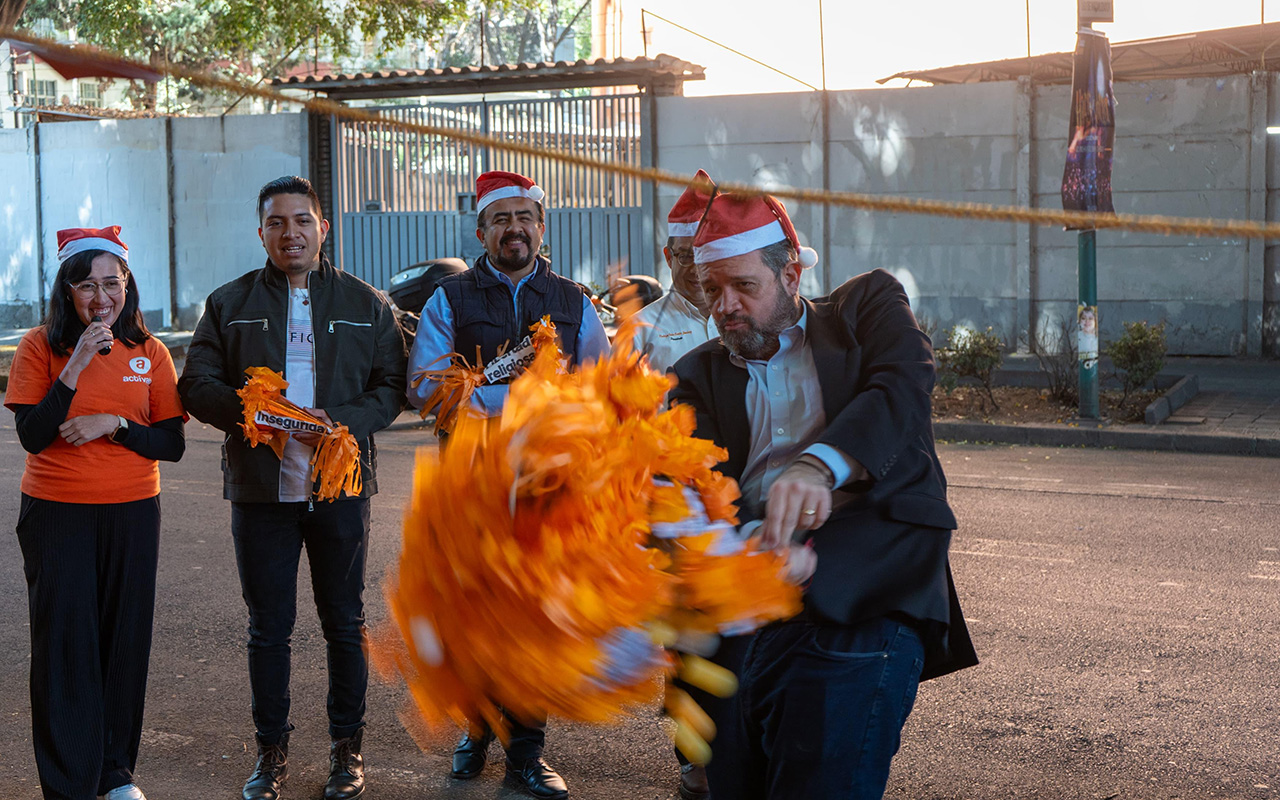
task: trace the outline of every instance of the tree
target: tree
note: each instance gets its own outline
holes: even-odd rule
[[[250,78],[269,78],[278,76],[305,57],[298,51],[308,44],[339,56],[350,53],[355,42],[376,39],[384,51],[412,40],[435,42],[448,30],[464,20],[471,9],[470,0],[340,0],[336,2],[300,3],[286,0],[31,0],[22,19],[29,25],[37,19],[50,18],[60,30],[75,28],[80,40],[162,67],[170,62],[203,70],[214,66]],[[540,0],[490,0],[485,6],[497,14],[537,5]],[[139,89],[136,103],[151,110],[156,106],[155,85]],[[199,93],[186,85],[180,90],[188,97]]]
[[[524,2],[501,3],[490,0],[467,0],[468,11],[461,24],[456,24],[444,32],[437,52],[439,66],[468,66],[480,63],[480,53],[483,46],[485,64],[553,61],[556,51],[568,37],[575,35],[576,28],[590,21],[591,0],[528,0]]]

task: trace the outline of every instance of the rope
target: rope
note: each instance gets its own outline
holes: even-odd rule
[[[1004,205],[933,200],[898,196],[784,187],[767,189],[744,183],[718,182],[719,190],[754,196],[768,195],[801,203],[822,204],[880,212],[900,213],[1078,229],[1115,230],[1166,235],[1235,239],[1280,240],[1280,223],[1243,220],[1072,211]],[[299,104],[313,113],[405,130],[425,136],[437,136],[508,152],[522,154],[681,188],[690,185],[694,176],[657,168],[628,165],[455,129],[391,119],[365,109],[348,107],[328,99],[293,97],[278,91],[190,69],[176,64],[152,66],[94,47],[81,45],[74,48],[8,28],[0,28],[0,38],[36,45],[73,60],[89,56],[106,64],[179,78],[205,88],[215,88],[282,103]]]

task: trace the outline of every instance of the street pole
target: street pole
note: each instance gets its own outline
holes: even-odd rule
[[[1071,139],[1063,186],[1064,208],[1101,212],[1112,212],[1110,183],[1112,150],[1114,138],[1114,102],[1112,98],[1109,44],[1104,37],[1092,31],[1092,22],[1113,22],[1112,0],[1077,0],[1077,46],[1073,61],[1072,84]],[[1078,231],[1077,254],[1078,300],[1076,314],[1079,398],[1077,416],[1080,420],[1095,421],[1100,419],[1099,386],[1099,356],[1100,322],[1098,313],[1096,228]]]
[[[1079,370],[1078,417],[1084,420],[1096,420],[1100,418],[1099,382],[1098,377],[1100,326],[1097,311],[1097,275],[1096,230],[1083,230],[1078,233],[1078,301],[1077,342]],[[1092,23],[1081,20],[1078,27],[1092,29]],[[1091,336],[1087,328],[1090,314],[1092,314],[1093,331]]]
[[[1098,366],[1099,321],[1097,317],[1097,285],[1096,230],[1085,230],[1078,233],[1078,339],[1079,387],[1078,418],[1096,421],[1100,416]],[[1092,334],[1086,330],[1090,314],[1094,328]]]

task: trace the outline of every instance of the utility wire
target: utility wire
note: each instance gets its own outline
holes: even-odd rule
[[[819,88],[753,57],[663,17],[653,12],[642,8],[642,13],[655,18],[717,46],[755,63],[803,85],[814,91],[820,91]]]

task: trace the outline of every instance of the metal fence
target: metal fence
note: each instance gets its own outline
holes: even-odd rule
[[[430,136],[385,124],[340,120],[336,124],[335,205],[340,214],[374,209],[393,212],[458,210],[458,196],[472,193],[476,175],[491,169],[515,171],[529,176],[547,191],[549,208],[623,207],[640,205],[640,184],[636,180],[534,156],[493,150],[443,136]],[[399,122],[483,133],[507,141],[584,155],[602,160],[640,165],[641,130],[639,94],[574,98],[553,98],[471,102],[379,109],[384,116]]]
[[[474,241],[474,215],[464,215],[453,212],[350,213],[342,217],[342,259],[348,271],[382,289],[388,288],[391,276],[414,263],[442,257],[462,257],[470,254],[469,247]],[[637,208],[551,209],[547,212],[545,244],[556,272],[583,283],[604,288],[610,275],[652,271],[651,266],[632,262],[637,258],[653,252],[651,245],[646,246],[641,211]]]
[[[475,251],[474,180],[481,172],[496,169],[518,172],[534,179],[547,192],[546,240],[557,271],[582,282],[604,285],[609,269],[652,273],[655,249],[644,233],[641,181],[540,157],[484,148],[443,135],[428,136],[388,124],[335,120],[333,131],[333,190],[340,265],[385,290],[392,274],[418,261],[439,257],[471,255]],[[641,95],[623,95],[468,102],[380,109],[382,115],[399,122],[479,132],[504,140],[638,166],[642,159]]]

